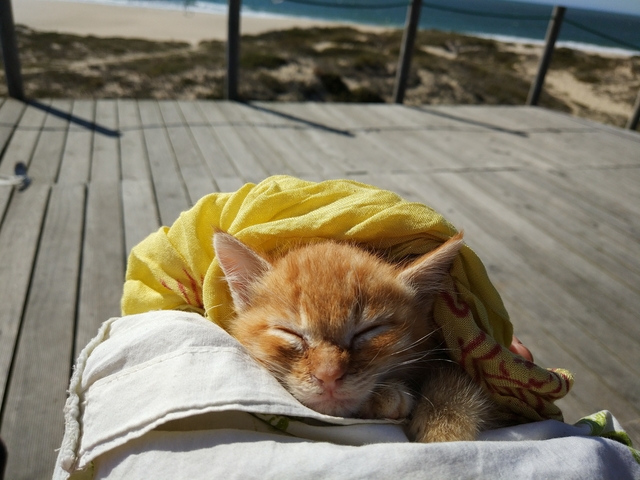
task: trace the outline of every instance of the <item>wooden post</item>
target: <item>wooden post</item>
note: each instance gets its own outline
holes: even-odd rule
[[[555,45],[566,9],[565,7],[555,6],[553,10],[546,34],[544,51],[539,64],[537,75],[531,87],[526,103],[528,105],[537,105],[541,93],[545,78],[552,56]]]
[[[640,92],[639,92],[635,102],[634,109],[632,114],[627,123],[626,128],[632,130],[636,130],[640,119]]]
[[[227,66],[226,89],[225,95],[228,100],[238,100],[238,82],[240,38],[240,14],[241,0],[229,0],[228,15],[228,35],[226,53]]]
[[[24,100],[24,93],[18,51],[15,29],[11,4],[11,0],[0,0],[0,40],[2,47],[2,51],[4,62],[5,73],[9,96],[13,97],[20,100]]]
[[[407,12],[406,25],[403,35],[403,37],[398,64],[394,89],[394,102],[401,104],[403,103],[411,62],[417,28],[419,23],[422,1],[420,0],[412,0]]]

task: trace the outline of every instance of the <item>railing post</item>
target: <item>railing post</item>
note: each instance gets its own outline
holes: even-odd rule
[[[640,119],[640,92],[639,92],[635,102],[634,109],[632,114],[629,119],[627,123],[626,128],[630,130],[636,130]]]
[[[422,0],[412,0],[407,12],[406,24],[403,37],[397,69],[393,96],[395,103],[403,103],[411,62],[417,29],[419,22],[422,3]]]
[[[228,34],[226,50],[227,70],[225,94],[227,100],[238,100],[238,81],[240,38],[240,14],[241,0],[229,0],[228,9]]]
[[[526,105],[537,105],[542,89],[547,71],[553,54],[555,43],[557,39],[566,9],[565,7],[555,6],[553,10],[546,34],[544,51],[539,64],[537,75],[530,89],[526,103]]]
[[[6,80],[9,96],[13,97],[20,100],[24,100],[24,93],[18,51],[15,29],[11,4],[11,0],[0,0],[0,40],[2,47]]]

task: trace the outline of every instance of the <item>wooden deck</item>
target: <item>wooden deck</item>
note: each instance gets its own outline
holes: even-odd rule
[[[117,315],[127,253],[131,247],[162,224],[170,224],[199,198],[209,192],[234,190],[246,182],[257,182],[272,174],[290,174],[313,180],[347,177],[396,191],[406,198],[430,204],[466,231],[467,243],[478,252],[508,307],[518,336],[531,348],[539,365],[569,368],[576,376],[575,389],[562,403],[568,422],[601,409],[609,409],[640,443],[640,135],[536,108],[518,107],[413,107],[390,105],[297,104],[153,101],[41,101],[27,106],[11,99],[0,104],[0,173],[11,174],[16,161],[27,162],[33,183],[24,193],[0,186],[0,387],[2,395],[1,434],[9,448],[8,479],[49,479],[63,430],[62,409],[73,360],[104,320]]]

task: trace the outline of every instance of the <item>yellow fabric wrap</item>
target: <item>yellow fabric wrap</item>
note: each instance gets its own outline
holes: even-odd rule
[[[202,314],[225,329],[234,318],[232,300],[222,271],[214,254],[212,240],[215,229],[226,231],[259,252],[286,251],[290,246],[330,239],[350,241],[385,250],[392,259],[400,259],[412,254],[425,254],[456,233],[456,229],[438,213],[423,204],[405,201],[394,193],[349,180],[332,180],[316,183],[285,176],[273,176],[256,185],[247,184],[234,193],[216,193],[205,196],[191,209],[183,213],[170,228],[163,227],[133,248],[129,258],[122,302],[123,315],[166,309],[188,310]],[[511,353],[508,348],[512,340],[512,326],[501,299],[488,277],[482,262],[469,247],[463,246],[452,268],[446,290],[437,298],[434,309],[434,320],[441,326],[450,354],[473,378],[482,383],[498,402],[507,406],[520,420],[562,419],[562,414],[553,402],[567,394],[572,384],[571,374],[563,370],[541,368]]]

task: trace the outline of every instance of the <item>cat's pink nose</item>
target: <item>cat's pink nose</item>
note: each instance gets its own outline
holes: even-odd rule
[[[337,366],[325,366],[325,367],[318,369],[312,374],[315,379],[319,381],[320,385],[326,389],[331,390],[337,386],[340,381],[344,378],[345,374],[345,369]]]

